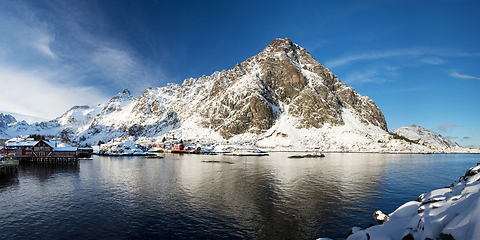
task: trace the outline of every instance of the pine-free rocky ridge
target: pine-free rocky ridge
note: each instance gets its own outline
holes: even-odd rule
[[[228,70],[223,70],[212,75],[186,79],[182,85],[171,84],[161,87],[147,89],[140,97],[136,98],[126,89],[115,96],[107,103],[93,107],[85,106],[75,106],[60,117],[47,122],[29,124],[25,122],[11,121],[0,129],[5,134],[12,136],[31,134],[57,135],[68,138],[81,145],[96,145],[100,142],[105,142],[132,137],[138,144],[159,143],[164,139],[189,139],[203,143],[220,144],[232,143],[250,145],[270,151],[289,151],[372,152],[400,152],[415,153],[454,152],[471,153],[477,149],[465,149],[457,146],[432,149],[428,144],[407,142],[396,138],[389,133],[384,115],[371,99],[358,93],[343,83],[329,70],[316,61],[306,50],[288,39],[274,39],[263,51]]]

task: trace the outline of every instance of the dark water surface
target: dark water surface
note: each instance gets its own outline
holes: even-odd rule
[[[82,160],[77,165],[59,166],[31,165],[21,164],[18,176],[0,180],[0,239],[313,239],[321,237],[345,238],[352,226],[365,227],[374,222],[372,215],[377,209],[389,213],[402,204],[415,199],[422,193],[447,186],[464,174],[466,170],[480,162],[480,155],[452,155],[330,154],[321,159],[292,159],[286,158],[293,153],[272,153],[266,157],[243,157],[195,155],[176,155],[166,154],[164,159],[149,159],[138,157],[94,157],[94,160]],[[221,161],[207,164],[205,160]]]

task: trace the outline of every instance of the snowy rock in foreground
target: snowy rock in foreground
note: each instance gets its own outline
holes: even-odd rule
[[[406,203],[398,208],[392,213],[388,215],[389,220],[380,225],[375,226],[359,231],[355,232],[347,238],[347,240],[368,239],[390,239],[394,240],[413,239],[479,239],[480,235],[480,173],[479,175],[480,165],[468,170],[466,174],[448,188],[438,189],[420,196],[417,200]]]

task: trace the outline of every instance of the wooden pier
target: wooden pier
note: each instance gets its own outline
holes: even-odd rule
[[[78,157],[70,156],[47,156],[41,157],[37,156],[35,157],[27,156],[29,157],[21,156],[23,157],[21,157],[17,156],[12,158],[18,161],[34,163],[39,163],[60,164],[65,164],[76,163],[80,160],[79,159]]]
[[[80,157],[86,157],[90,156],[94,149],[90,148],[66,147],[57,147],[54,143],[43,140],[37,141],[32,141],[28,139],[17,141],[7,144],[0,153],[7,158],[23,162],[57,164],[64,164],[77,163]]]
[[[13,174],[18,172],[18,166],[19,162],[15,160],[9,160],[7,161],[0,161],[0,176],[9,176]]]

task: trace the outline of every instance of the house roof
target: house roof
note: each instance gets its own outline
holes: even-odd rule
[[[49,142],[50,141],[40,140],[46,143],[48,145],[53,148],[55,148],[55,143]]]
[[[69,152],[77,151],[77,148],[75,147],[57,147],[52,150],[58,152],[60,151],[64,151]]]
[[[38,143],[38,141],[13,141],[11,142],[7,142],[6,146],[11,147],[32,147]]]

